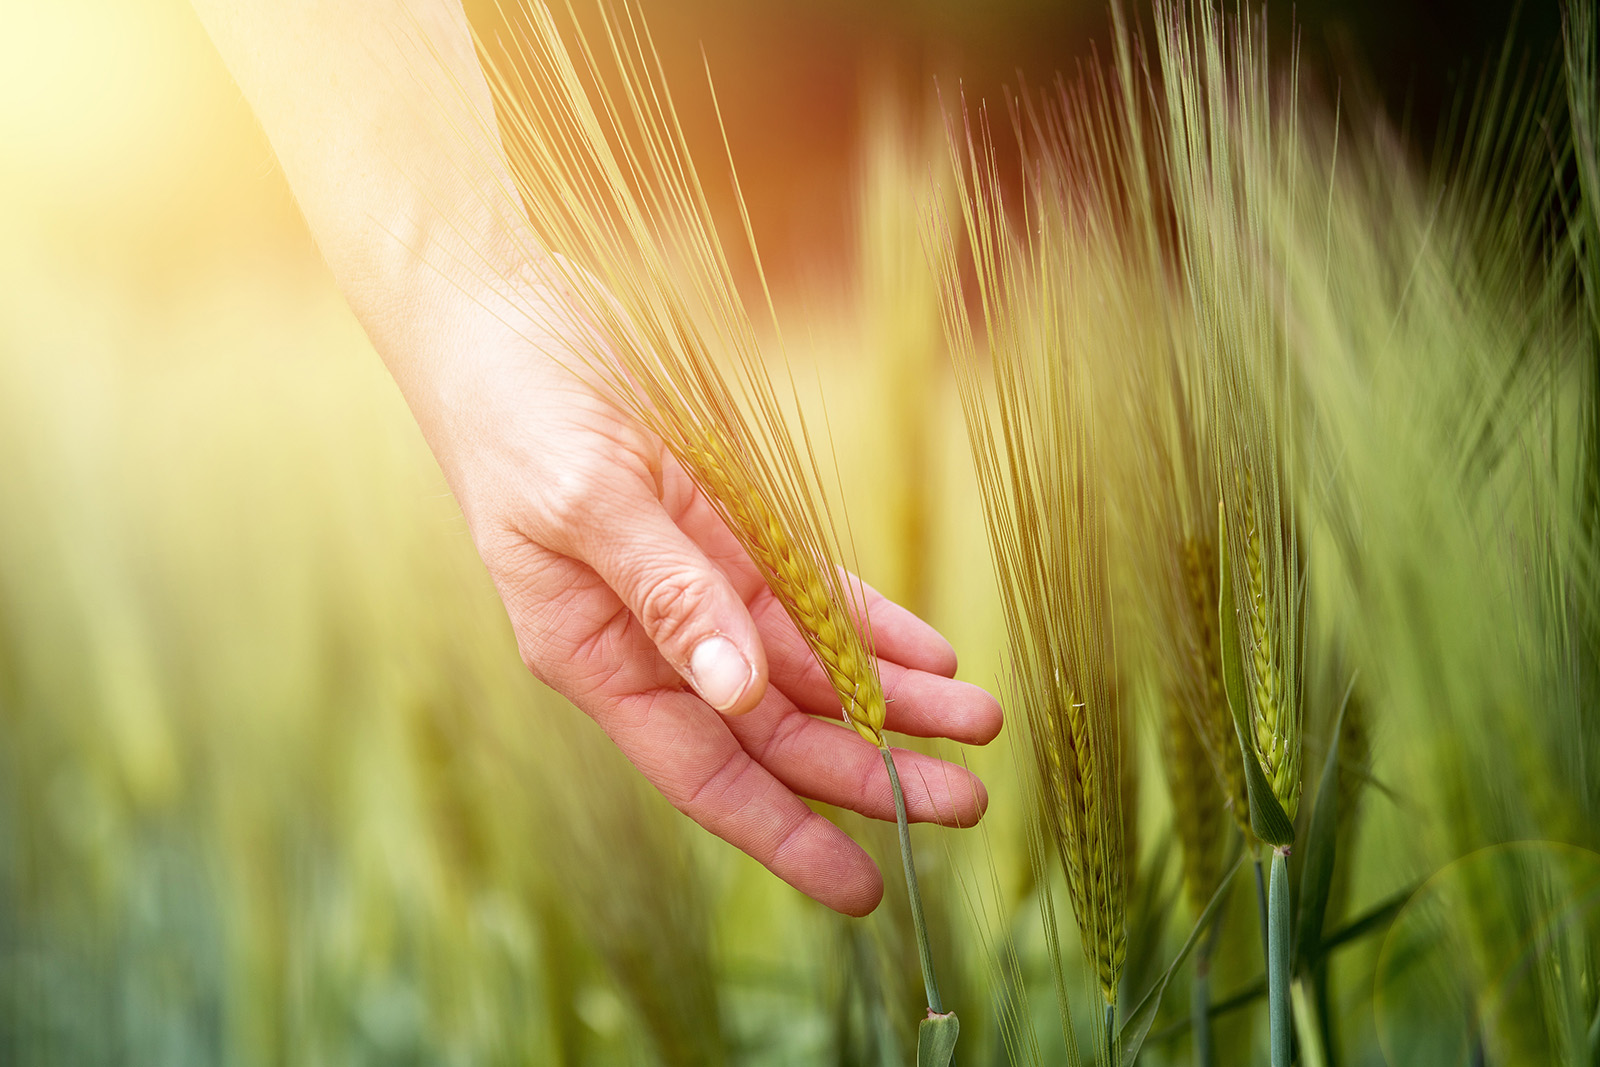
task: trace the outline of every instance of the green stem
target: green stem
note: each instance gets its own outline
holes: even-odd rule
[[[911,846],[908,821],[903,792],[892,754],[886,743],[880,750],[892,787],[901,855],[929,1011],[933,1014],[944,1014],[935,974]]]
[[[1106,1049],[1107,1057],[1106,1062],[1109,1067],[1116,1064],[1115,1045],[1116,1036],[1115,1025],[1115,1018],[1116,1012],[1114,1003],[1106,1005],[1105,1015]]]
[[[1198,961],[1191,987],[1191,1024],[1194,1067],[1213,1067],[1214,1055],[1210,1014],[1210,989],[1209,966],[1207,961]]]
[[[1274,848],[1271,859],[1268,907],[1268,993],[1272,1067],[1289,1067],[1291,1061],[1290,972],[1290,907],[1286,849]]]
[[[1295,1027],[1298,1034],[1302,1067],[1327,1067],[1328,1060],[1322,1039],[1321,1030],[1316,1010],[1312,1003],[1311,992],[1305,979],[1298,979],[1293,982],[1291,993]]]

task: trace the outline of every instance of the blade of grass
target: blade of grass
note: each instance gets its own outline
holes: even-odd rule
[[[1339,819],[1339,763],[1340,741],[1349,692],[1333,728],[1329,748],[1321,776],[1307,836],[1297,919],[1297,933],[1294,965],[1297,971],[1309,973],[1319,961],[1319,945],[1337,857],[1337,834]]]
[[[1316,1008],[1312,1002],[1309,978],[1301,978],[1292,982],[1291,999],[1295,1028],[1299,1041],[1299,1054],[1302,1067],[1327,1067],[1328,1061]]]

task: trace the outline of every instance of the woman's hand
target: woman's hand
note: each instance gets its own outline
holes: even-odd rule
[[[473,345],[471,382],[449,391],[448,412],[424,421],[505,604],[528,669],[595,718],[641,772],[678,808],[820,902],[852,915],[870,912],[882,895],[882,878],[863,850],[800,798],[819,800],[883,819],[894,818],[888,779],[877,751],[843,724],[838,699],[800,635],[726,526],[659,441],[520,335],[488,325]],[[868,590],[869,609],[892,730],[982,745],[999,732],[1000,708],[985,691],[952,679],[957,662],[949,644],[917,617]],[[915,752],[898,751],[897,757],[911,819],[971,826],[987,803],[983,785],[966,770]]]

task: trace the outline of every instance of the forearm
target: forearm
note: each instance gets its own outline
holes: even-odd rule
[[[459,0],[192,0],[272,144],[309,225],[340,287],[423,422],[437,422],[442,360],[465,358],[474,347],[468,334],[486,329],[485,305],[497,304],[495,279],[507,277],[515,267],[505,235],[517,198],[502,161],[489,95]]]

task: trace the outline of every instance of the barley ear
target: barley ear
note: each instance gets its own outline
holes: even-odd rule
[[[1213,769],[1190,717],[1177,701],[1170,701],[1167,711],[1166,734],[1163,745],[1173,812],[1173,825],[1180,845],[1183,888],[1194,913],[1198,914],[1204,907],[1220,878],[1222,854],[1221,844],[1226,827],[1225,814]]]
[[[1280,803],[1262,766],[1251,725],[1246,693],[1245,672],[1227,531],[1225,505],[1219,501],[1219,627],[1224,685],[1238,740],[1245,776],[1252,830],[1261,841],[1276,847],[1287,847],[1294,842],[1294,825]]]
[[[1181,687],[1176,698],[1230,813],[1242,833],[1250,834],[1248,799],[1241,762],[1233,756],[1237,748],[1222,675],[1217,617],[1218,589],[1217,549],[1210,537],[1198,535],[1183,539],[1180,552],[1183,581],[1187,595],[1183,608],[1191,642],[1187,650],[1188,685]],[[1201,899],[1209,899],[1209,887]]]
[[[852,596],[832,564],[789,532],[794,523],[784,523],[754,480],[736,460],[725,437],[693,427],[677,426],[663,418],[661,435],[752,559],[775,596],[818,661],[840,701],[843,721],[870,743],[882,749],[886,704],[868,639],[843,608]],[[835,580],[830,584],[823,568],[833,569]],[[825,545],[819,536],[812,535],[813,544]]]
[[[1275,795],[1291,820],[1295,817],[1301,788],[1300,773],[1301,751],[1298,720],[1289,702],[1277,653],[1289,651],[1276,643],[1262,534],[1257,511],[1258,498],[1252,469],[1247,463],[1242,480],[1246,585],[1249,598],[1246,614],[1249,625],[1246,664],[1253,702],[1251,718],[1259,761]]]

